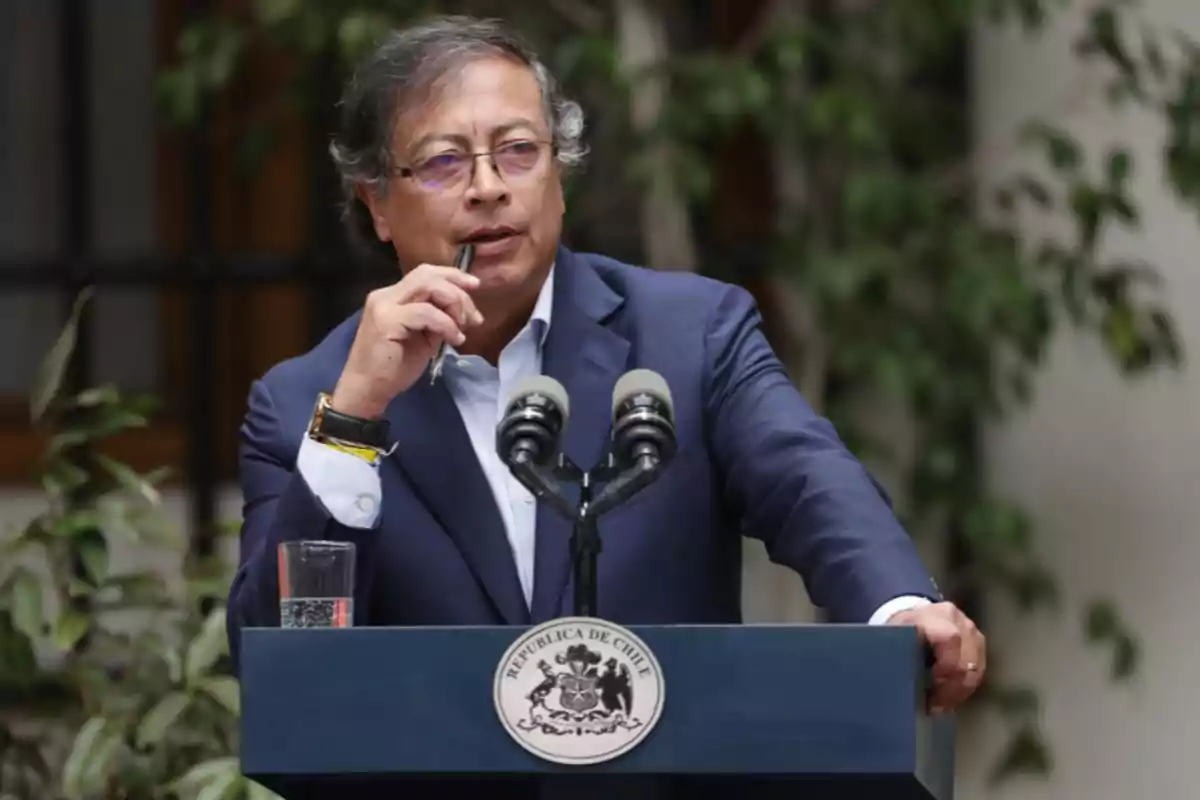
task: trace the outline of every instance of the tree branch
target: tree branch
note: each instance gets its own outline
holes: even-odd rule
[[[630,114],[634,131],[640,136],[650,136],[659,126],[668,90],[667,79],[660,71],[649,72],[669,59],[669,46],[663,8],[656,0],[616,0],[618,58],[621,71],[630,81]],[[649,145],[647,182],[641,197],[641,231],[647,263],[655,268],[694,271],[698,262],[687,202],[671,169],[673,152],[669,143],[657,138]]]

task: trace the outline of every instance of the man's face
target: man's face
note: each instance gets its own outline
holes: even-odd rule
[[[424,106],[410,110],[397,121],[391,145],[394,165],[412,170],[407,176],[399,171],[390,179],[383,199],[366,194],[380,239],[391,241],[404,270],[425,263],[451,266],[462,244],[470,240],[476,247],[471,273],[481,279],[480,299],[537,291],[553,259],[560,235],[564,208],[560,171],[553,154],[541,94],[532,70],[505,58],[488,58],[470,62],[443,81]],[[493,156],[471,154],[494,152]]]

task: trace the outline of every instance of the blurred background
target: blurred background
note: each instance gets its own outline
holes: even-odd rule
[[[745,285],[761,302],[769,336],[801,389],[885,483],[946,592],[978,620],[991,641],[989,684],[960,716],[958,795],[964,798],[1194,798],[1188,760],[1200,733],[1200,695],[1188,688],[1200,664],[1194,628],[1200,549],[1193,492],[1200,477],[1200,384],[1186,357],[1200,341],[1200,5],[1190,0],[542,0],[535,2],[339,0],[5,0],[0,3],[0,636],[0,797],[270,797],[237,773],[237,684],[228,674],[221,604],[237,554],[237,431],[250,382],[276,362],[305,351],[395,272],[348,249],[336,208],[340,192],[326,151],[347,66],[388,29],[436,12],[502,16],[521,28],[588,115],[589,164],[569,185],[566,244],[660,269],[693,270]],[[746,543],[745,602],[749,621],[816,619],[797,577],[769,563],[757,542]]]

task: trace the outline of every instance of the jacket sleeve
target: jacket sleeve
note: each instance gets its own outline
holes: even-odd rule
[[[264,627],[280,625],[278,569],[278,545],[285,541],[320,539],[353,542],[355,550],[354,625],[368,624],[367,614],[376,539],[381,517],[377,507],[373,513],[360,515],[358,528],[342,523],[333,516],[295,465],[299,443],[286,440],[267,385],[259,380],[251,388],[248,407],[240,433],[241,440],[239,460],[243,505],[239,565],[228,594],[227,627],[231,654],[236,670],[239,664],[240,634],[242,627]],[[337,490],[331,499],[343,500],[353,489],[344,484],[316,487],[323,491]],[[378,503],[378,484],[365,483],[360,494],[370,502]],[[329,484],[328,470],[321,470],[319,480]],[[310,458],[310,465],[320,463]]]
[[[921,562],[913,542],[894,515],[884,491],[842,443],[830,423],[815,412],[791,382],[761,330],[761,317],[749,292],[730,285],[718,303],[706,329],[706,414],[710,441],[723,481],[726,501],[737,514],[747,535],[763,540],[772,561],[795,569],[803,578],[810,598],[837,622],[866,623],[890,601],[907,596],[941,601],[938,589]]]

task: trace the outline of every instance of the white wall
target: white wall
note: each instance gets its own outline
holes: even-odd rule
[[[982,771],[994,754],[995,731],[973,729],[965,735],[960,793],[965,797],[1125,800],[1138,797],[1195,798],[1191,759],[1200,738],[1200,694],[1192,686],[1200,670],[1200,644],[1194,634],[1200,552],[1195,498],[1200,481],[1200,377],[1195,370],[1154,376],[1135,384],[1121,380],[1092,340],[1063,334],[1038,385],[1034,407],[994,434],[990,448],[995,486],[1019,500],[1036,516],[1042,553],[1061,577],[1064,601],[1062,619],[1033,621],[1001,613],[990,632],[1007,676],[1033,682],[1043,690],[1045,727],[1056,750],[1057,767],[1050,781],[1021,781],[991,795],[982,788]],[[1035,41],[1013,34],[982,33],[976,55],[977,122],[983,175],[1000,176],[1017,162],[996,154],[995,144],[1010,140],[1013,128],[1028,116],[1043,116],[1066,126],[1093,154],[1111,140],[1128,142],[1138,164],[1133,186],[1142,211],[1142,231],[1111,236],[1103,245],[1107,256],[1140,254],[1162,270],[1186,351],[1200,355],[1200,216],[1181,207],[1165,190],[1158,162],[1164,128],[1153,116],[1107,110],[1097,80],[1088,80],[1068,48],[1083,16],[1077,12]],[[1105,676],[1105,663],[1082,645],[1079,610],[1096,595],[1111,595],[1144,638],[1145,663],[1133,687],[1114,689]],[[1154,23],[1200,31],[1200,4],[1192,0],[1147,0],[1145,9]],[[1062,219],[1029,221],[1037,233],[1065,231]]]

